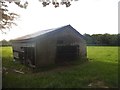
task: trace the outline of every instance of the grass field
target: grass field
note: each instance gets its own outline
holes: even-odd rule
[[[3,74],[3,88],[49,88],[90,88],[94,87],[101,88],[109,88],[118,87],[118,47],[112,47],[104,46],[106,47],[100,46],[88,46],[87,49],[87,56],[89,60],[88,62],[74,64],[69,66],[58,66],[51,69],[42,70],[42,69],[38,72],[34,72],[29,68],[16,62],[13,62],[12,48],[10,47],[6,47],[0,48],[0,51],[2,51],[2,62],[4,69],[6,69],[4,73]],[[22,74],[14,72],[14,69],[23,71],[26,74]]]

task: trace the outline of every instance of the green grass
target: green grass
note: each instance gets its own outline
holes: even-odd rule
[[[2,59],[3,67],[7,68],[3,75],[3,87],[6,88],[49,88],[78,88],[101,87],[105,88],[106,87],[112,88],[110,87],[118,87],[118,47],[114,47],[92,46],[88,46],[87,49],[87,56],[89,60],[88,62],[80,63],[77,62],[77,64],[66,66],[58,66],[51,69],[46,70],[42,70],[38,72],[34,72],[29,68],[16,62],[13,62],[12,49],[11,47],[6,47],[0,48],[0,51],[2,48]],[[22,67],[22,71],[26,73],[24,74],[20,74],[13,71],[15,69],[20,70]],[[91,86],[87,86],[90,84],[91,84]]]

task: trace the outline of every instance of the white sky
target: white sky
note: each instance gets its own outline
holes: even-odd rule
[[[53,28],[55,28],[69,24],[71,25],[82,34],[86,33],[89,34],[102,34],[106,33],[113,34],[117,34],[118,32],[118,1],[120,0],[81,0],[74,2],[72,2],[72,5],[68,8],[67,9],[64,5],[60,5],[60,7],[58,8],[54,8],[52,4],[51,4],[46,7],[42,7],[42,3],[37,0],[28,0],[29,2],[28,8],[26,9],[22,9],[17,6],[13,4],[12,4],[9,6],[11,11],[14,11],[21,15],[19,19],[16,21],[18,25],[19,26],[14,26],[6,33],[8,34],[2,34],[0,31],[0,40],[4,39],[8,40],[13,39],[17,37],[23,36],[37,31],[42,30]]]

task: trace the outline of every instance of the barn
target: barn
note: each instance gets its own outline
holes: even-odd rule
[[[66,61],[68,62],[72,60],[76,60],[76,58],[80,58],[80,60],[83,60],[83,58],[86,58],[86,44],[85,40],[84,40],[82,35],[70,25],[66,25],[58,28],[50,29],[37,32],[33,34],[28,35],[12,40],[13,53],[14,57],[15,60],[19,60],[22,63],[30,66],[35,68],[38,67],[47,66],[51,64],[61,63],[62,62]]]

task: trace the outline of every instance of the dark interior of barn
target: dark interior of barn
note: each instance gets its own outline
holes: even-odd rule
[[[35,65],[35,52],[34,47],[21,47],[22,51],[22,52],[19,53],[19,55],[21,62],[27,64],[28,65],[32,65],[30,66]]]
[[[68,45],[66,46],[57,46],[56,53],[56,63],[59,63],[63,61],[68,61],[75,60],[79,55],[79,45],[74,45],[70,46],[72,45]]]

